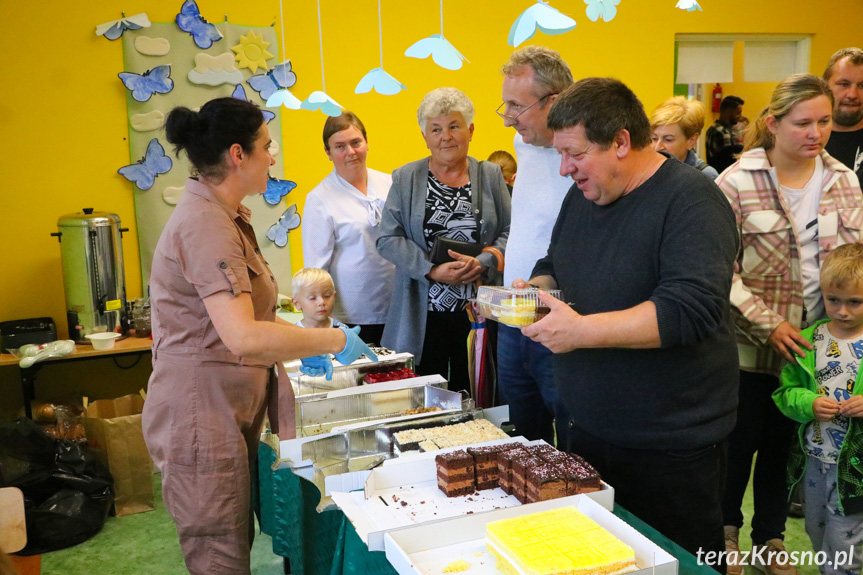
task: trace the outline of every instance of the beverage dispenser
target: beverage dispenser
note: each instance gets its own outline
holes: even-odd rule
[[[129,322],[126,297],[122,245],[122,232],[129,230],[120,227],[120,219],[117,215],[104,212],[94,212],[92,208],[85,208],[82,213],[68,214],[60,217],[57,224],[59,232],[50,234],[60,240],[69,333],[69,338],[77,343],[88,344],[87,335],[106,331],[127,334]]]

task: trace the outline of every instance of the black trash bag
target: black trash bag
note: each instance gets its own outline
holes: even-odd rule
[[[101,529],[113,504],[114,496],[113,479],[106,467],[89,453],[86,443],[63,439],[54,439],[30,419],[22,419],[0,426],[0,486],[17,486],[24,495],[28,545],[18,554],[23,555],[39,554],[72,546],[87,540]]]

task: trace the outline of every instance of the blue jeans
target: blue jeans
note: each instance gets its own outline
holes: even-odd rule
[[[559,399],[554,378],[553,354],[548,348],[522,335],[519,329],[500,324],[498,332],[498,386],[502,402],[509,405],[510,421],[514,424],[516,434],[531,440],[542,439],[554,446],[554,432],[553,423],[557,420],[557,445],[564,448],[567,444],[566,435],[570,418]]]

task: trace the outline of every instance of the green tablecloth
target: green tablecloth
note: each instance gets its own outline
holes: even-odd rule
[[[383,551],[369,551],[341,510],[334,508],[318,513],[316,509],[321,499],[321,493],[313,483],[293,473],[290,468],[273,469],[277,456],[270,446],[262,443],[259,449],[259,486],[261,530],[273,538],[273,551],[278,555],[290,558],[292,575],[395,575],[396,571],[388,562]],[[717,575],[710,567],[698,564],[695,557],[620,506],[615,504],[613,513],[678,560],[680,575]]]

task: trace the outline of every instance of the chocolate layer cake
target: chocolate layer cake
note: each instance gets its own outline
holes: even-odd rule
[[[506,451],[502,451],[497,454],[498,467],[499,485],[504,492],[508,494],[512,494],[512,460],[529,454],[520,445]]]
[[[448,497],[452,497],[474,493],[476,486],[474,458],[464,450],[457,450],[452,452],[437,455],[435,459],[437,471],[437,481],[439,487]]]
[[[527,471],[531,468],[537,467],[544,464],[542,460],[532,455],[527,455],[512,460],[512,494],[522,503],[526,503],[526,481]]]
[[[580,458],[571,458],[555,465],[563,472],[566,479],[566,495],[573,495],[601,490],[601,479],[597,471],[585,461]]]
[[[499,486],[498,476],[497,455],[498,451],[496,447],[477,447],[479,448],[468,447],[467,451],[473,456],[476,470],[476,475],[477,489],[492,489]]]
[[[566,496],[567,487],[567,483],[563,473],[555,464],[547,463],[537,467],[533,467],[527,470],[526,485],[526,498],[529,503],[559,498]]]

